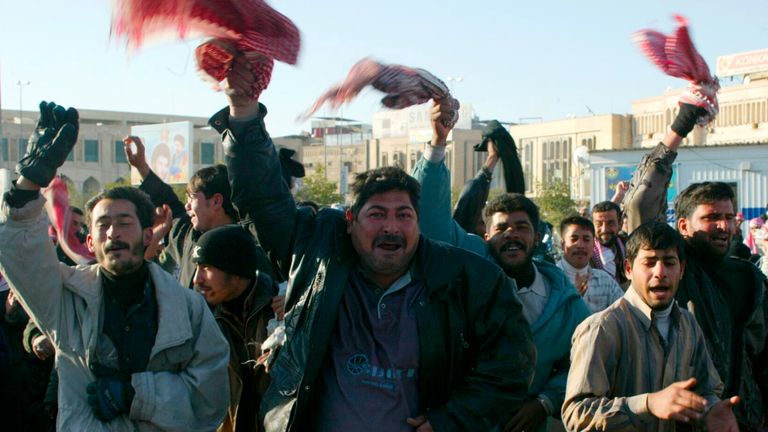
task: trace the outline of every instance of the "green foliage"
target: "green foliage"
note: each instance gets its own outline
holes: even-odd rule
[[[315,172],[307,176],[303,180],[303,186],[296,194],[296,201],[311,200],[322,206],[328,206],[335,203],[343,203],[344,199],[337,191],[337,187],[336,183],[328,181],[325,177],[324,167],[320,165]]]
[[[536,188],[539,196],[533,199],[538,206],[540,210],[542,220],[549,222],[556,227],[565,218],[577,212],[576,204],[570,195],[570,190],[569,185],[561,180],[556,180],[548,183],[537,183]]]

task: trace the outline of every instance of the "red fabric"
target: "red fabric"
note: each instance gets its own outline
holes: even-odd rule
[[[272,8],[263,0],[114,0],[114,10],[112,24],[112,33],[119,37],[126,37],[129,48],[138,48],[147,40],[170,34],[180,38],[201,36],[207,36],[214,39],[203,44],[195,51],[198,66],[206,79],[218,83],[224,79],[237,53],[243,53],[250,59],[257,78],[253,96],[257,96],[267,85],[271,76],[273,59],[290,64],[296,64],[301,43],[299,30],[292,21]]]
[[[313,105],[301,118],[308,119],[326,103],[333,109],[337,109],[343,104],[355,98],[365,87],[369,85],[387,94],[381,101],[384,106],[394,109],[401,109],[414,105],[421,104],[433,99],[441,103],[443,114],[441,120],[446,127],[453,127],[458,120],[460,103],[451,96],[448,88],[441,80],[425,70],[398,65],[387,65],[379,63],[369,58],[364,58],[352,67],[345,80],[340,84],[333,87],[320,96]]]
[[[645,56],[666,74],[689,81],[690,86],[681,96],[680,103],[692,104],[707,109],[708,115],[698,119],[698,124],[707,124],[715,118],[719,110],[717,92],[720,87],[717,78],[712,75],[706,63],[693,44],[688,31],[687,20],[679,14],[674,17],[678,24],[677,30],[668,36],[652,29],[644,29],[635,33],[634,39]]]
[[[49,219],[57,234],[59,239],[58,243],[69,257],[78,264],[87,264],[94,261],[94,255],[90,252],[85,244],[81,243],[77,237],[76,232],[71,229],[71,212],[66,184],[60,177],[54,177],[53,181],[42,192],[46,200],[46,209]]]

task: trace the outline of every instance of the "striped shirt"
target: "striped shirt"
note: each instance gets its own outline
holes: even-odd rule
[[[582,298],[586,302],[592,313],[596,313],[605,309],[617,300],[623,297],[624,293],[619,285],[613,277],[605,271],[600,269],[590,268],[588,265],[586,270],[589,274],[588,287]],[[563,258],[556,263],[565,273],[570,281],[575,286],[575,278],[577,273],[582,275],[582,269],[577,269],[571,266]]]

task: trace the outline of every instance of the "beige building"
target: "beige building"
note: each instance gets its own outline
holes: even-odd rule
[[[80,130],[77,144],[59,173],[71,181],[77,191],[89,196],[99,191],[104,185],[130,176],[130,169],[124,154],[122,139],[129,134],[132,126],[187,121],[193,124],[193,170],[217,163],[221,163],[224,159],[219,134],[207,125],[207,118],[199,117],[89,110],[79,110],[80,118]],[[39,113],[35,111],[22,111],[3,110],[0,132],[0,168],[14,170],[16,162],[24,155],[29,136],[32,132]]]
[[[537,196],[537,184],[544,184],[557,180],[563,181],[570,185],[572,197],[577,200],[589,200],[590,188],[587,164],[577,162],[573,155],[581,147],[583,151],[627,149],[631,147],[631,116],[615,114],[594,116],[574,118],[538,123],[514,125],[510,127],[510,132],[516,142],[525,177],[526,195]]]

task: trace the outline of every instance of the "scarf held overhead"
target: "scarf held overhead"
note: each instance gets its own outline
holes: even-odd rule
[[[234,60],[239,55],[244,55],[251,65],[256,80],[252,86],[252,97],[256,98],[269,85],[274,59],[290,64],[296,64],[300,46],[300,32],[292,21],[272,8],[263,0],[114,0],[113,16],[111,32],[118,37],[125,37],[129,48],[136,49],[148,40],[170,36],[180,38],[203,36],[213,38],[196,48],[196,59],[203,78],[212,83],[216,90],[221,90],[219,83],[226,78]]]
[[[354,65],[343,82],[333,87],[320,96],[309,110],[299,118],[305,120],[309,118],[327,102],[332,109],[338,109],[341,105],[354,99],[368,84],[387,95],[381,101],[384,106],[393,109],[401,109],[416,105],[425,103],[432,99],[440,103],[442,113],[441,122],[445,127],[452,128],[458,120],[460,103],[451,96],[448,88],[444,82],[426,70],[399,65],[386,65],[369,58],[364,58]]]
[[[711,74],[708,66],[693,44],[688,31],[687,20],[679,14],[675,18],[679,26],[671,35],[665,35],[657,31],[649,29],[640,30],[633,35],[635,42],[647,58],[666,74],[670,76],[687,80],[690,84],[689,88],[685,90],[681,96],[679,104],[685,103],[704,108],[708,114],[696,120],[701,125],[705,125],[715,119],[719,109],[717,93],[720,87],[718,79]]]

